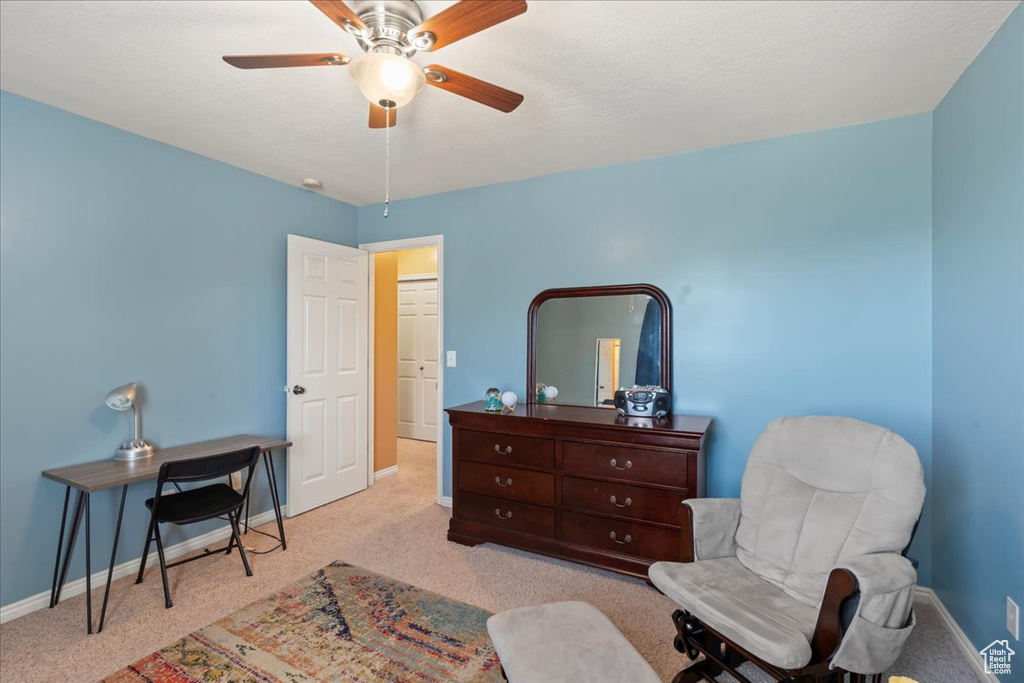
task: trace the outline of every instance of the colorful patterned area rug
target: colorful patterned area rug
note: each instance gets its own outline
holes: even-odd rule
[[[489,612],[341,562],[335,562],[309,577],[269,597],[252,604],[103,679],[109,683],[238,683],[250,681],[291,683],[324,681],[361,683],[382,681],[426,683],[455,681],[502,682],[499,662],[485,628]]]

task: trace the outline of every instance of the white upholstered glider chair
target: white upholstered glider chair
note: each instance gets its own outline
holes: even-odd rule
[[[854,680],[876,679],[895,661],[915,622],[912,605],[917,570],[905,555],[919,518],[925,494],[923,471],[916,450],[900,436],[884,428],[852,419],[837,417],[780,418],[769,425],[753,447],[744,473],[740,499],[695,499],[684,501],[682,516],[682,562],[657,562],[648,570],[651,583],[682,607],[672,615],[678,632],[674,647],[695,660],[702,652],[706,659],[677,674],[675,682],[710,680],[724,669],[731,672],[743,661],[750,661],[780,681],[840,681],[848,671]]]

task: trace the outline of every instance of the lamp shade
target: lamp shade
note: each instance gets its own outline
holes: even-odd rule
[[[129,384],[118,387],[110,391],[105,398],[105,404],[112,409],[120,411],[125,411],[132,407],[136,397],[137,384],[133,382]]]
[[[349,65],[349,72],[364,95],[371,103],[383,106],[380,102],[393,102],[395,107],[405,106],[425,85],[425,75],[420,67],[405,57],[383,53],[368,53],[354,58]]]

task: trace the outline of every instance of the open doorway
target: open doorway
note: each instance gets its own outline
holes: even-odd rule
[[[422,479],[429,472],[439,505],[448,502],[442,497],[441,476],[443,383],[442,360],[443,303],[442,242],[440,236],[360,245],[370,253],[370,421],[370,483],[394,474]]]
[[[614,405],[614,393],[619,385],[619,371],[621,352],[621,338],[598,338],[596,350],[595,387],[595,406],[601,406]]]

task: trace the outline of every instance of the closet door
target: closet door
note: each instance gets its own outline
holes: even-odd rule
[[[398,419],[397,432],[399,437],[436,442],[437,419],[437,382],[439,366],[437,303],[438,292],[436,280],[401,281],[398,286]]]

